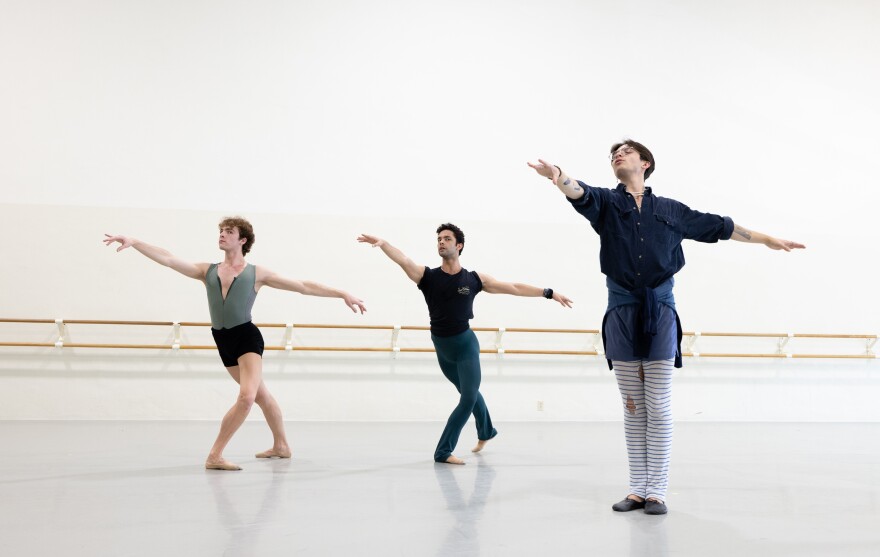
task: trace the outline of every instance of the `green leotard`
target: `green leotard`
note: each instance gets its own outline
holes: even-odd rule
[[[213,329],[228,329],[251,321],[251,311],[256,297],[255,284],[255,265],[247,264],[240,274],[235,278],[230,286],[225,301],[222,295],[222,287],[217,271],[218,264],[211,264],[207,272],[205,281],[212,325]]]

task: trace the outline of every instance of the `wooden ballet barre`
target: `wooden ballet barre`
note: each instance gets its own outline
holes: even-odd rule
[[[110,320],[63,320],[63,324],[82,325],[125,325],[148,326],[170,326],[174,325],[174,322],[144,321]]]
[[[327,347],[305,346],[299,347],[292,347],[291,351],[334,351],[357,352],[398,352],[421,353],[432,353],[436,351],[432,348],[400,348],[396,350],[390,347]],[[285,347],[273,347],[265,349],[278,350],[285,350]]]
[[[599,334],[600,330],[592,329],[569,329],[553,328],[547,329],[533,328],[471,327],[474,332],[497,332],[502,331],[520,333],[560,333],[583,334]],[[114,320],[61,320],[66,324],[113,325],[173,326],[176,322],[164,321],[136,321]],[[393,330],[395,326],[385,325],[348,325],[326,324],[291,324],[295,329],[342,329],[365,330]],[[55,324],[56,320],[46,319],[18,319],[0,318],[0,323]],[[285,328],[289,324],[281,323],[255,323],[256,327],[271,328]],[[181,326],[202,326],[207,327],[211,326],[211,322],[191,322],[185,321],[176,323]],[[430,330],[429,326],[400,326],[400,330]]]
[[[779,333],[708,332],[685,331],[682,336],[733,337],[777,338],[783,337],[798,338],[878,339],[880,336],[867,334]],[[0,323],[41,324],[54,324],[60,321],[66,324],[167,326],[175,325],[174,321],[118,320],[71,320],[0,318]],[[549,333],[600,334],[598,329],[526,328],[471,327],[476,332],[497,332],[503,330],[507,332],[538,333]],[[387,325],[350,325],[328,324],[294,324],[292,326],[299,329],[340,329],[393,330],[395,326]],[[278,328],[288,327],[287,323],[255,323],[257,327]],[[182,321],[176,324],[183,326],[211,326],[211,322],[200,322]],[[400,326],[400,330],[429,330],[429,326]]]
[[[516,349],[501,349],[497,350],[492,350],[480,351],[487,353],[521,354],[526,355],[574,355],[578,356],[583,355],[598,355],[598,352],[594,350],[582,351],[550,350],[538,350]]]
[[[509,332],[536,333],[567,333],[598,334],[600,330],[574,329],[552,329],[518,328],[482,327],[471,327],[471,330],[478,332],[498,332],[503,330]],[[344,325],[322,324],[293,324],[293,327],[299,329],[353,329],[376,330],[393,330],[395,326],[379,325]],[[430,326],[400,326],[400,330],[417,330],[426,331],[430,330]],[[282,324],[262,323],[257,323],[256,326],[261,327],[284,327],[287,325]],[[210,325],[209,322],[204,325]]]
[[[684,357],[707,358],[738,358],[803,359],[878,359],[880,356],[873,354],[798,354],[776,353],[695,353],[687,352],[682,354]],[[432,353],[436,351],[432,348],[406,347],[396,349],[388,347],[343,347],[321,346],[293,346],[289,351],[363,352],[383,352]],[[481,349],[480,354],[550,355],[575,356],[599,356],[597,351],[506,349]],[[121,344],[99,343],[64,343],[63,348],[151,349],[170,350],[176,347],[166,344]],[[26,347],[55,348],[55,343],[0,342],[0,347]],[[217,346],[209,345],[178,345],[177,350],[215,350]],[[288,351],[285,346],[266,346],[265,351]]]
[[[66,324],[95,325],[134,325],[157,326],[172,326],[175,322],[165,321],[141,321],[119,320],[58,320]],[[58,321],[50,319],[18,319],[0,318],[0,323],[40,324],[56,324]],[[195,323],[189,324],[187,325],[196,325]],[[210,325],[209,322],[204,325]]]
[[[688,352],[681,355],[685,357],[704,358],[751,358],[798,359],[880,359],[880,355],[870,354],[861,354],[857,355],[849,354],[810,354],[766,353],[693,353]]]
[[[875,359],[879,357],[871,354],[858,355],[836,354],[737,353],[684,353],[683,357],[712,358],[760,358],[783,359],[789,358],[808,359]],[[386,347],[347,347],[293,346],[289,351],[338,352],[381,352],[432,353],[436,351],[432,348],[400,348],[396,350]],[[594,351],[535,350],[521,349],[480,349],[481,354],[549,355],[576,356],[595,356],[600,354]],[[67,348],[147,349],[173,349],[173,345],[137,344],[66,343],[62,347]],[[55,347],[54,343],[10,343],[2,342],[0,347]],[[206,345],[179,345],[178,350],[215,350],[216,346]],[[265,346],[264,351],[287,351],[287,347],[279,346]]]
[[[852,339],[877,339],[879,335],[863,335],[841,334],[817,334],[789,333],[735,333],[713,332],[682,332],[683,336],[725,337],[741,337],[764,338],[819,338]]]
[[[174,349],[174,345],[166,344],[151,344],[97,343],[72,343],[62,343],[62,348],[92,348],[147,349]],[[54,348],[59,346],[55,343],[40,343],[18,342],[0,342],[0,347],[41,347]],[[216,350],[216,346],[210,345],[179,345],[178,349],[207,349]]]
[[[796,333],[792,335],[795,338],[831,338],[854,339],[878,339],[878,335],[854,335],[832,334],[800,334]]]
[[[506,328],[506,332],[523,333],[560,333],[583,334],[599,334],[600,330],[586,329],[547,329],[525,328]]]
[[[289,324],[291,326],[297,329],[343,329],[366,330],[393,330],[395,326],[381,325],[345,325],[323,324]],[[256,327],[275,328],[286,328],[288,324],[268,323],[255,323]],[[403,329],[421,329],[428,330],[428,327],[400,327]],[[210,323],[205,323],[206,326],[210,326]]]
[[[764,358],[779,359],[783,358],[844,359],[876,359],[880,357],[871,350],[878,340],[878,335],[836,334],[687,332],[683,332],[685,343],[683,356],[697,358]],[[57,326],[59,336],[56,342],[0,342],[0,347],[144,349],[201,350],[214,350],[214,345],[184,345],[180,343],[179,329],[186,326],[209,327],[212,323],[133,320],[81,320],[0,318],[0,323],[35,324],[53,324]],[[424,353],[436,352],[433,348],[398,347],[398,335],[400,331],[429,331],[429,326],[417,326],[257,323],[257,327],[272,328],[287,328],[282,346],[265,346],[266,351],[294,351]],[[600,334],[600,330],[592,329],[473,327],[474,332],[496,332],[495,348],[480,349],[481,354],[559,355],[564,356],[600,356],[595,337]],[[126,325],[174,327],[174,341],[168,344],[88,343],[65,342],[67,325]],[[392,330],[391,347],[293,346],[293,329]],[[507,333],[524,333],[585,334],[594,335],[594,350],[504,349],[501,344],[502,336]],[[767,353],[700,352],[694,349],[699,337],[769,338],[778,339],[777,352]],[[866,341],[865,353],[860,354],[794,354],[783,350],[791,338],[858,339]]]

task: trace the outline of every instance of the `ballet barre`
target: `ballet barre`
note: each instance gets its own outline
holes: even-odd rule
[[[783,359],[876,359],[880,357],[874,350],[879,335],[861,334],[702,332],[683,332],[682,355],[691,358],[760,358]],[[0,323],[31,325],[50,324],[57,328],[57,340],[49,342],[0,341],[0,347],[128,349],[167,350],[215,350],[215,345],[181,344],[180,330],[184,327],[210,327],[210,322],[122,320],[84,320],[0,318]],[[285,328],[282,345],[266,345],[266,351],[307,352],[386,352],[396,356],[401,353],[433,353],[434,348],[400,346],[400,336],[402,331],[430,331],[428,326],[381,325],[297,324],[291,323],[255,323],[260,328]],[[479,353],[500,355],[604,356],[600,331],[595,329],[533,328],[473,327],[474,332],[495,333],[494,347],[481,349]],[[150,326],[171,328],[173,340],[170,344],[91,343],[70,342],[67,327],[71,325]],[[360,346],[307,346],[294,344],[294,331],[309,329],[364,330],[391,331],[390,345],[380,347]],[[587,335],[589,348],[582,350],[529,349],[506,349],[502,342],[508,333]],[[776,340],[776,350],[771,352],[746,353],[742,352],[702,352],[697,349],[698,340],[709,337],[736,338],[764,338]],[[857,354],[794,353],[788,350],[789,341],[799,339],[865,340],[865,351]]]

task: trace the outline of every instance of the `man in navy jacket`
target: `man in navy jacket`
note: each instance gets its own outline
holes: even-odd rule
[[[537,164],[527,163],[540,175],[551,180],[567,198],[575,210],[586,218],[600,237],[600,268],[605,275],[609,301],[602,327],[606,356],[616,376],[624,408],[624,421],[630,472],[630,494],[611,508],[623,512],[644,508],[647,514],[664,514],[672,436],[671,385],[673,367],[681,367],[681,327],[675,308],[673,292],[674,275],[685,265],[681,242],[686,239],[710,243],[728,239],[763,244],[771,249],[789,251],[806,246],[746,229],[727,217],[695,211],[676,200],[655,196],[645,182],[655,168],[654,155],[643,145],[630,139],[612,146],[610,152],[611,165],[619,184],[613,189],[593,187],[569,177],[557,166],[540,159]]]

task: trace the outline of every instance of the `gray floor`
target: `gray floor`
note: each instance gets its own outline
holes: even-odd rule
[[[467,466],[434,465],[430,458],[440,423],[288,423],[295,454],[291,461],[256,461],[252,453],[267,447],[268,433],[264,423],[246,423],[226,453],[246,469],[241,472],[207,472],[200,467],[218,424],[195,422],[0,422],[0,555],[128,556],[420,555],[586,555],[835,556],[880,555],[880,424],[677,424],[667,516],[613,513],[609,506],[626,494],[625,458],[620,423],[507,423],[481,457],[468,453],[475,436],[469,426],[457,453],[467,459]]]

